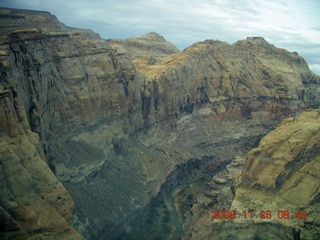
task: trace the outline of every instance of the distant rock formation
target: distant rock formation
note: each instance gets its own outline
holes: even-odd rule
[[[60,239],[69,237],[78,239],[80,235],[71,227],[70,222],[84,237],[95,239],[102,234],[114,239],[129,224],[145,214],[150,200],[156,197],[169,176],[183,164],[207,164],[217,169],[238,155],[243,155],[251,149],[285,117],[293,116],[311,107],[320,107],[320,77],[310,71],[305,60],[296,53],[277,48],[261,38],[249,38],[230,45],[223,42],[209,40],[195,44],[181,52],[155,32],[141,37],[123,40],[104,40],[90,30],[74,29],[65,26],[49,13],[1,8],[0,63],[0,147],[1,195],[1,227],[1,236],[20,237],[41,237],[54,234]],[[284,190],[284,181],[288,176],[279,174],[278,186]],[[177,173],[176,185],[182,177]],[[265,183],[254,180],[263,187]],[[77,209],[73,214],[73,203]]]
[[[113,48],[117,49],[118,53],[122,51],[128,51],[133,58],[144,58],[148,57],[159,58],[163,57],[180,52],[178,48],[171,43],[167,41],[160,35],[154,32],[150,32],[144,36],[122,40],[107,40],[107,43],[113,46]],[[148,63],[151,64],[153,63]]]

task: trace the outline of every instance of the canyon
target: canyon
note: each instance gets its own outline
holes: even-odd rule
[[[199,42],[181,51],[157,33],[150,33],[140,37],[121,40],[112,39],[104,40],[94,31],[67,27],[48,12],[0,8],[0,188],[0,239],[147,239],[151,237],[162,239],[238,239],[242,236],[264,239],[289,237],[293,239],[318,239],[320,222],[319,215],[319,135],[320,77],[310,71],[306,62],[299,54],[275,47],[261,37],[249,37],[231,44],[215,40]],[[282,209],[308,211],[308,218],[279,221],[276,217],[262,221],[240,219],[221,221],[212,220],[213,209],[237,209],[237,213],[247,209],[278,211]]]

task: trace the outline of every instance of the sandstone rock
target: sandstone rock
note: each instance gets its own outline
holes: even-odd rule
[[[205,195],[210,197],[203,206],[198,205],[191,208],[183,226],[184,230],[183,239],[208,239],[212,238],[219,239],[243,239],[248,238],[271,239],[288,238],[315,239],[319,237],[319,225],[315,223],[319,221],[319,180],[316,173],[319,154],[319,120],[320,114],[319,110],[311,110],[302,113],[298,116],[283,120],[281,125],[262,139],[258,147],[248,153],[240,178],[234,173],[233,180],[237,179],[229,191],[226,187],[216,191],[214,184],[220,186],[221,182],[212,181],[211,195],[206,191]],[[237,172],[235,166],[239,165],[239,161],[232,161],[225,169],[214,176],[213,180],[228,179],[228,174]],[[212,220],[213,210],[221,211],[232,210],[237,211],[237,218],[231,220],[219,218]],[[261,218],[266,212],[270,210],[270,217]],[[201,202],[204,197],[201,193],[197,199]],[[248,215],[249,210],[253,211],[252,218]],[[243,211],[248,212],[244,219]],[[230,192],[235,191],[235,196]],[[230,186],[226,181],[226,186]],[[285,211],[287,215],[283,215]]]
[[[23,10],[5,8],[1,8],[0,11],[1,18],[2,20],[0,24],[0,33],[1,35],[5,34],[29,29],[29,30],[34,29],[40,29],[47,32],[65,32],[69,29],[65,25],[58,21],[56,17],[48,12],[41,11]]]
[[[82,239],[81,235],[75,231],[71,224],[73,216],[74,203],[67,191],[51,171],[45,161],[44,153],[41,147],[38,136],[30,130],[24,110],[18,102],[14,93],[10,92],[0,98],[0,115],[1,123],[0,134],[1,138],[0,145],[0,183],[1,200],[0,203],[0,214],[1,224],[0,233],[1,239],[28,239],[32,238],[65,239]]]
[[[316,238],[319,226],[303,225],[303,220],[299,211],[305,211],[305,221],[315,222],[319,219],[318,211],[319,207],[319,193],[320,189],[319,182],[320,178],[318,169],[320,152],[320,130],[320,110],[302,112],[300,116],[284,120],[280,126],[262,139],[258,148],[254,149],[248,153],[243,172],[237,183],[235,198],[231,207],[233,209],[269,209],[275,216],[268,221],[298,229],[301,234],[301,238]],[[291,218],[287,221],[279,221],[276,215],[279,210],[285,210],[289,211]]]
[[[317,198],[319,190],[319,164],[320,122],[319,120],[320,116],[319,111],[309,111],[301,113],[300,117],[287,119],[282,125],[262,139],[258,148],[251,151],[248,155],[245,167],[242,175],[240,187],[245,187],[256,188],[263,191],[269,191],[278,194],[286,200],[301,206],[307,206]]]
[[[107,40],[107,43],[117,50],[119,54],[122,50],[131,54],[132,58],[136,59],[137,58],[143,58],[150,57],[148,64],[152,65],[156,63],[156,58],[160,58],[180,52],[178,48],[171,43],[167,41],[160,35],[154,32],[150,32],[144,36],[122,40],[117,40],[111,39]]]

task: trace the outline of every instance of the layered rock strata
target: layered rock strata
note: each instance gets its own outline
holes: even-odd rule
[[[320,150],[319,146],[320,114],[319,110],[304,111],[300,116],[289,118],[282,121],[281,125],[262,139],[259,145],[247,154],[242,166],[242,161],[233,160],[226,169],[218,173],[207,185],[207,190],[197,195],[192,207],[184,213],[183,229],[184,229],[183,239],[279,239],[283,238],[290,239],[319,239],[319,231],[319,166]],[[220,211],[235,210],[238,215],[235,219],[224,217],[212,219],[214,210]]]
[[[1,164],[12,184],[19,184],[24,181],[19,178],[12,178],[16,173],[7,159],[14,159],[27,163],[23,166],[29,174],[31,188],[35,183],[32,179],[39,175],[34,172],[48,172],[49,167],[55,175],[49,173],[43,175],[53,181],[70,206],[67,216],[61,212],[58,195],[55,204],[48,200],[62,219],[70,220],[72,201],[65,189],[69,192],[75,202],[76,212],[73,225],[87,238],[95,238],[104,232],[112,238],[117,236],[116,229],[126,224],[126,219],[134,219],[135,214],[146,207],[151,199],[156,197],[167,177],[180,165],[192,160],[210,159],[213,167],[225,162],[251,148],[284,117],[293,115],[309,107],[318,107],[320,102],[319,86],[320,78],[309,70],[306,62],[298,54],[279,49],[260,38],[249,38],[230,45],[223,42],[209,40],[195,44],[181,52],[159,35],[152,33],[140,38],[119,41],[113,40],[105,41],[92,31],[67,28],[48,13],[7,9],[0,9],[2,28],[0,43],[1,90],[1,143],[6,151]],[[10,219],[25,232],[34,231],[36,225],[21,227],[17,217],[10,210],[9,204],[26,206],[24,202],[18,203],[18,196],[4,198],[1,204],[3,209],[1,218]],[[43,191],[56,195],[56,190],[49,191],[51,185],[39,177],[39,181],[43,183],[36,192],[35,197]],[[32,170],[39,165],[31,162],[39,163],[45,170]],[[45,215],[45,211],[36,210],[40,216]],[[16,125],[24,130],[16,130]],[[2,183],[7,186],[7,179]],[[150,42],[155,42],[155,48]],[[17,125],[14,121],[22,122]]]
[[[0,202],[0,239],[83,239],[81,235],[75,231],[72,225],[74,210],[74,202],[65,188],[48,167],[43,149],[40,143],[39,135],[31,131],[24,107],[23,107],[16,91],[12,89],[5,90],[3,87],[0,92],[0,191],[1,195]],[[6,61],[2,57],[1,62],[1,87],[5,86],[6,80],[10,81],[7,77]]]
[[[237,183],[237,187],[235,198],[231,207],[236,209],[246,207],[253,209],[268,209],[278,215],[278,210],[288,210],[290,215],[290,219],[281,221],[277,215],[271,218],[270,221],[294,228],[296,232],[299,232],[301,239],[315,239],[320,237],[319,213],[320,179],[320,110],[303,112],[298,118],[288,118],[275,130],[262,139],[258,147],[248,153],[243,172]]]

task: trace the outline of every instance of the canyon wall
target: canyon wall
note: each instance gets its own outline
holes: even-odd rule
[[[319,109],[303,111],[299,116],[288,118],[282,121],[281,125],[262,138],[258,146],[250,151],[244,159],[236,159],[227,165],[226,169],[215,175],[211,182],[207,183],[207,190],[196,196],[192,208],[184,214],[185,218],[183,225],[183,239],[282,239],[318,239],[320,231],[319,206],[319,171],[320,143],[319,139],[320,121]],[[224,216],[213,212],[213,210],[226,212]],[[236,213],[235,217],[229,217],[232,210]]]
[[[231,45],[223,42],[210,40],[194,44],[181,52],[174,46],[156,33],[150,33],[142,37],[124,40],[104,40],[92,31],[66,27],[49,13],[7,9],[0,9],[1,20],[0,53],[0,65],[1,77],[0,94],[1,174],[3,178],[1,190],[1,219],[6,219],[0,231],[5,236],[11,228],[19,235],[26,237],[57,233],[76,238],[80,236],[71,226],[70,222],[84,237],[93,239],[102,234],[115,238],[120,225],[125,229],[127,219],[136,219],[137,213],[148,206],[150,200],[157,196],[167,177],[182,164],[196,160],[213,169],[218,169],[236,156],[243,155],[252,148],[285,117],[297,115],[305,109],[318,107],[320,103],[319,85],[320,77],[310,71],[305,60],[296,53],[277,48],[260,37],[247,38]]]

